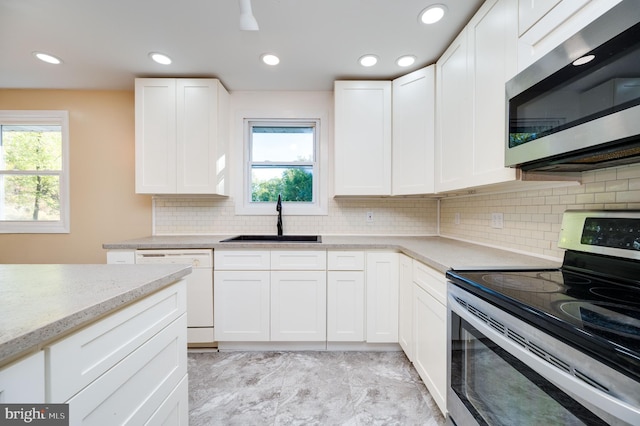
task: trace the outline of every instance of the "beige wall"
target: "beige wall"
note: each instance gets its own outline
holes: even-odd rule
[[[23,90],[0,90],[0,110],[68,110],[70,125],[70,187],[71,193],[70,234],[0,234],[0,263],[104,263],[106,259],[102,244],[151,234],[151,196],[136,195],[134,183],[134,91]]]

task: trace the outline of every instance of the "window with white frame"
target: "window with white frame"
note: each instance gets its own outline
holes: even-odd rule
[[[320,214],[319,120],[306,120],[302,119],[288,120],[254,120],[246,119],[245,124],[245,183],[243,192],[245,213],[254,214],[273,214],[275,204],[280,194],[285,205],[284,211],[291,214]]]
[[[68,111],[0,111],[0,233],[69,233],[69,172]]]

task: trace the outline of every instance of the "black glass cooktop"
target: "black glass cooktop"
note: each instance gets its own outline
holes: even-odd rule
[[[447,277],[456,284],[539,328],[543,329],[565,342],[587,352],[628,375],[640,380],[640,285],[631,281],[618,281],[562,269],[538,270],[498,271],[494,270],[476,271],[448,271]],[[640,268],[636,271],[640,280]]]

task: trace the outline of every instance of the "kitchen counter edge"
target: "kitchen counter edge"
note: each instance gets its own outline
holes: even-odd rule
[[[10,364],[24,356],[40,350],[45,346],[65,336],[178,281],[191,272],[191,266],[185,265],[58,265],[54,264],[38,265],[29,264],[9,265],[0,265],[0,292],[5,307],[0,325],[0,368]]]
[[[171,235],[169,236],[152,236],[129,240],[123,242],[103,244],[103,248],[109,250],[168,249],[262,249],[268,250],[277,249],[363,250],[392,250],[404,253],[409,256],[444,274],[448,269],[485,268],[520,268],[524,267],[541,268],[558,268],[562,260],[552,260],[505,250],[438,236],[413,237],[409,236],[356,236],[322,235],[322,243],[280,242],[221,242],[221,240],[231,237],[231,235]]]

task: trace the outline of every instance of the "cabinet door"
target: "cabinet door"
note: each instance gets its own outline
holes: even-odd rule
[[[553,49],[620,2],[620,0],[519,0],[519,20],[518,65],[518,71],[523,70],[547,53]]]
[[[472,96],[472,119],[473,159],[472,179],[469,186],[475,186],[511,181],[516,178],[516,169],[505,167],[506,117],[505,83],[517,73],[517,2],[510,0],[487,0],[468,24],[468,67],[470,75],[470,88]]]
[[[326,271],[271,271],[271,341],[326,341]]]
[[[136,167],[136,193],[176,193],[176,79],[152,79],[135,79],[135,145]]]
[[[446,414],[447,359],[446,312],[446,307],[439,302],[419,286],[414,285],[414,304],[413,308],[415,341],[414,366],[443,414]]]
[[[413,362],[413,344],[413,298],[412,259],[402,253],[399,256],[399,343],[409,360]]]
[[[334,134],[335,149],[335,195],[391,195],[391,81],[336,81],[334,86],[335,106]]]
[[[364,302],[365,294],[364,271],[329,271],[327,277],[327,341],[339,341],[360,342],[364,341]]]
[[[196,194],[216,192],[217,177],[216,166],[217,118],[218,107],[217,102],[218,90],[217,81],[212,79],[177,79],[177,102],[177,143],[177,192]]]
[[[366,266],[366,308],[367,312],[366,341],[372,343],[398,343],[398,309],[399,287],[398,253],[367,253]]]
[[[199,327],[213,328],[213,274],[211,268],[193,268],[191,274],[186,277],[187,285],[187,301],[188,323],[189,327]]]
[[[223,159],[226,148],[226,136],[224,130],[226,123],[222,120],[226,116],[225,111],[228,107],[228,94],[217,79],[177,79],[177,192],[188,194],[225,194],[223,165],[219,162]]]
[[[214,311],[215,337],[217,341],[247,341],[269,341],[270,293],[270,279],[268,271],[214,271]]]
[[[43,351],[39,351],[34,354],[28,356],[10,365],[0,369],[0,404],[17,403],[31,403],[36,404],[45,402],[45,359]]]
[[[432,65],[401,77],[393,81],[392,105],[393,117],[392,193],[396,195],[429,194],[434,192],[434,169],[435,117],[435,66]]]
[[[436,160],[436,175],[435,186],[437,192],[462,188],[468,185],[472,174],[473,144],[471,133],[472,110],[467,65],[467,32],[463,30],[445,52],[436,64],[436,103],[437,107]]]

